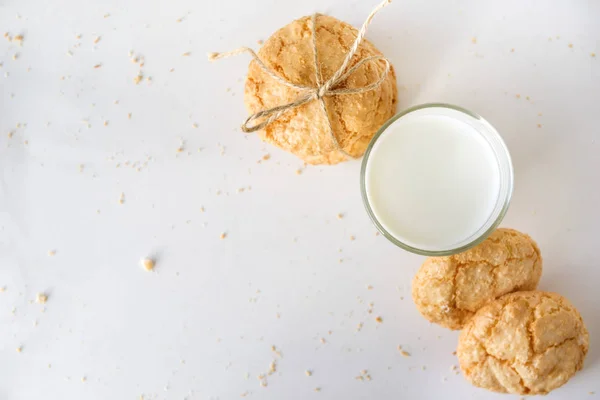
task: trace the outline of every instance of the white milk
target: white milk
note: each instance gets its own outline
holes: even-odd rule
[[[498,201],[500,182],[500,172],[496,156],[490,145],[469,120],[471,116],[452,110],[442,109],[442,114],[435,112],[440,108],[431,108],[406,114],[391,124],[376,141],[369,155],[365,171],[365,188],[369,204],[374,215],[387,232],[403,243],[415,248],[428,251],[442,251],[451,249],[475,234],[488,222]]]

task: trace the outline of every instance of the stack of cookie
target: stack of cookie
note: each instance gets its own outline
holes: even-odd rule
[[[581,368],[588,349],[589,336],[579,312],[563,297],[554,293],[536,291],[542,270],[542,258],[537,244],[527,235],[511,229],[499,229],[479,245],[465,252],[445,257],[431,257],[426,260],[413,280],[412,293],[415,304],[422,315],[430,321],[451,329],[462,329],[457,350],[461,370],[468,380],[476,386],[499,392],[527,395],[544,394],[563,385]]]

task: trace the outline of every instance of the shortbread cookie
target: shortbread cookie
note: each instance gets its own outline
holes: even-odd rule
[[[329,120],[335,137],[343,150],[355,157],[361,156],[373,136],[383,123],[395,114],[397,98],[396,78],[392,67],[382,85],[372,90],[358,94],[333,95],[324,97],[327,114],[323,111],[320,101],[315,100],[285,112],[280,118],[259,131],[260,138],[294,154],[306,162],[312,164],[333,164],[347,160],[346,156],[337,150],[330,136]],[[289,82],[317,88],[316,74],[312,38],[311,17],[303,17],[280,29],[267,39],[257,55],[267,66]],[[322,82],[326,81],[338,70],[357,35],[357,30],[348,24],[329,16],[317,15],[316,39]],[[248,111],[252,113],[293,102],[299,97],[301,91],[276,81],[261,69],[254,59],[249,65],[245,88],[245,101]],[[364,64],[336,88],[359,88],[377,82],[386,69],[383,61],[372,61]],[[350,67],[362,59],[382,54],[367,40],[363,40],[351,62]]]
[[[462,253],[444,257],[431,257],[426,260],[417,273],[412,284],[413,299],[420,313],[430,321],[451,329],[461,329],[477,310],[489,302],[505,294],[516,291],[536,289],[542,270],[542,257],[536,243],[527,235],[512,229],[500,228],[479,245]]]
[[[534,291],[512,293],[498,299],[479,310],[466,326],[460,336],[457,353],[461,369],[466,377],[473,385],[497,392],[526,395],[545,394],[565,384],[575,373],[581,369],[588,350],[589,336],[579,313],[565,298],[555,293]]]

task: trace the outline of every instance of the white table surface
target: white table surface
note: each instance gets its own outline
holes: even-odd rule
[[[6,289],[0,295],[0,399],[197,399],[236,399],[242,394],[258,399],[515,399],[474,388],[451,370],[458,334],[430,324],[419,315],[410,298],[410,281],[424,258],[401,251],[376,233],[360,202],[358,161],[331,167],[304,167],[298,159],[239,131],[246,114],[243,103],[243,80],[249,59],[246,55],[209,64],[204,53],[255,44],[292,20],[319,10],[359,26],[377,0],[229,1],[81,1],[3,0],[0,4],[0,33],[25,34],[22,48],[0,37],[0,286]],[[424,102],[440,101],[458,104],[482,114],[498,128],[512,152],[517,181],[512,205],[503,225],[529,232],[540,244],[545,262],[540,288],[565,294],[580,310],[590,331],[591,347],[584,370],[547,399],[583,399],[600,397],[600,232],[600,2],[593,0],[561,1],[395,1],[375,18],[368,36],[396,66],[400,109]],[[130,61],[129,49],[145,57],[144,73],[152,82],[133,83],[139,68]],[[139,267],[140,257],[157,256],[156,272],[150,274]],[[267,377],[268,387],[260,387],[257,375],[267,372],[272,359],[277,359],[277,372]],[[39,291],[49,294],[45,306],[33,302]],[[361,370],[368,370],[372,381],[356,381]],[[398,344],[412,354],[407,359],[398,352]],[[257,163],[267,153],[272,159]]]

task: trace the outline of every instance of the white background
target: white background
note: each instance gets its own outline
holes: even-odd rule
[[[145,1],[1,0],[0,33],[24,34],[23,48],[0,37],[0,286],[6,289],[0,296],[0,399],[138,399],[235,399],[244,393],[255,399],[513,399],[474,388],[451,370],[458,334],[430,324],[417,313],[410,297],[410,281],[424,258],[406,253],[378,236],[364,211],[359,192],[359,161],[331,167],[304,167],[298,159],[238,130],[244,118],[243,80],[249,59],[245,55],[209,64],[204,53],[252,45],[294,19],[318,10],[359,26],[377,0]],[[583,371],[547,399],[583,399],[600,397],[600,257],[599,253],[600,197],[600,1],[401,1],[397,0],[376,16],[368,35],[397,68],[400,109],[424,102],[440,101],[458,104],[485,116],[505,138],[514,159],[516,184],[512,205],[503,225],[526,231],[538,241],[545,259],[541,288],[562,293],[579,308],[590,331],[591,348]],[[136,86],[132,80],[140,69],[130,61],[129,50],[145,57],[144,75],[153,78]],[[260,387],[256,376],[267,371],[272,360],[277,358],[277,372],[267,378],[268,387]],[[139,267],[139,259],[149,255],[157,257],[156,271],[150,274]],[[50,295],[45,306],[32,302],[40,291]],[[354,379],[365,368],[373,380],[362,382]],[[402,358],[398,344],[412,354]],[[270,350],[273,344],[281,353],[281,359]],[[267,153],[272,159],[257,163]]]

